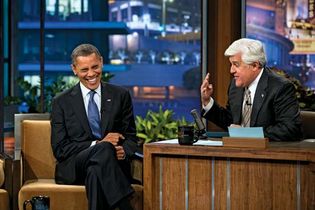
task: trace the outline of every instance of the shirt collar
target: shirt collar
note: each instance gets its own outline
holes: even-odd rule
[[[258,83],[261,77],[264,70],[264,68],[262,68],[260,72],[253,82],[248,86],[248,89],[253,93],[255,93]]]
[[[82,94],[84,97],[88,95],[91,90],[87,88],[80,82],[80,86]],[[100,97],[101,95],[101,85],[100,85],[94,90]]]

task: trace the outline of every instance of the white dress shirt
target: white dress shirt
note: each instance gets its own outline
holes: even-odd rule
[[[88,115],[88,104],[90,96],[90,94],[89,94],[91,90],[87,88],[80,82],[80,86],[82,94],[84,105],[86,113],[87,117]],[[97,93],[95,94],[94,95],[94,100],[97,106],[99,111],[99,115],[101,116],[101,111],[100,113],[101,107],[101,86],[99,85],[94,91]],[[95,140],[96,141],[92,141],[91,146],[95,145],[97,141]]]

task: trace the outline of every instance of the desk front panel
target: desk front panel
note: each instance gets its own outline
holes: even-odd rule
[[[145,176],[144,206],[146,210],[174,210],[237,209],[255,209],[259,210],[272,209],[282,209],[286,210],[295,209],[314,209],[314,184],[315,180],[314,171],[314,165],[308,161],[260,159],[223,157],[205,157],[186,155],[177,155],[152,153],[145,151],[145,163],[144,178]]]

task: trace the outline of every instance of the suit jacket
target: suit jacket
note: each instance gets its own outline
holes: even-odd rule
[[[295,95],[296,91],[293,85],[290,81],[267,68],[265,68],[258,83],[253,102],[250,125],[252,127],[263,127],[265,136],[272,140],[285,141],[300,140],[302,136],[301,127],[301,123],[299,105]],[[244,88],[239,88],[235,86],[235,80],[233,79],[230,84],[228,92],[228,102],[225,109],[215,102],[213,106],[204,116],[207,119],[213,122],[222,128],[226,129],[231,124],[241,124],[242,109],[244,90]]]
[[[55,175],[56,182],[59,183],[73,184],[76,178],[75,173],[75,158],[78,153],[85,149],[90,147],[91,143],[95,140],[90,129],[81,91],[79,83],[75,86],[65,91],[53,99],[52,103],[51,124],[52,128],[51,133],[51,143],[54,155],[57,160]],[[127,176],[127,178],[130,178],[130,164],[128,160],[134,153],[137,147],[137,143],[136,130],[133,112],[132,100],[128,91],[120,87],[105,83],[101,83],[101,127],[102,137],[104,137],[110,132],[118,132],[124,135],[125,139],[122,144],[126,154],[126,158],[125,161],[120,161],[123,170]]]

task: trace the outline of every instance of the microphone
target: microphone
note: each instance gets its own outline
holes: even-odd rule
[[[196,109],[192,109],[194,110],[191,110],[191,115],[192,115],[194,119],[196,124],[199,131],[198,130],[199,135],[202,135],[206,133],[206,129],[204,123],[203,123],[201,118],[199,114]]]

